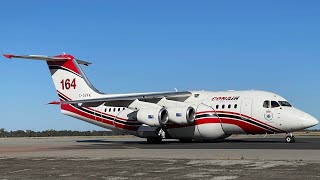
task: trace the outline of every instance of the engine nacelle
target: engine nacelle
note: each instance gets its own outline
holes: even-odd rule
[[[169,116],[169,121],[179,124],[183,125],[186,124],[192,124],[195,120],[196,116],[196,112],[194,108],[192,107],[185,107],[181,106],[183,107],[168,107],[167,109]]]
[[[140,109],[137,113],[137,120],[142,123],[151,126],[160,127],[167,123],[169,121],[169,117],[168,112],[165,108],[158,107],[160,108],[150,108]]]

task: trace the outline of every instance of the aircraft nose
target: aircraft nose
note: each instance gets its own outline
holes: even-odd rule
[[[304,117],[304,124],[306,128],[307,128],[317,125],[319,122],[316,118],[308,114],[307,113]]]

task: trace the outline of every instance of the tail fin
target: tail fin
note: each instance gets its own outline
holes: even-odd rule
[[[83,72],[79,65],[80,64],[87,65],[92,64],[84,61],[76,60],[72,55],[65,54],[52,57],[35,55],[25,56],[7,55],[3,55],[7,58],[17,58],[37,60],[42,60],[47,61],[48,66],[50,70],[55,87],[59,96],[61,100],[65,99],[72,100],[81,100],[91,98],[97,98],[101,94],[89,81]],[[62,95],[65,98],[61,98]]]

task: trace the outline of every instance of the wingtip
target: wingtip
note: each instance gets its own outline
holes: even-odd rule
[[[15,55],[9,54],[3,54],[4,57],[10,59]]]

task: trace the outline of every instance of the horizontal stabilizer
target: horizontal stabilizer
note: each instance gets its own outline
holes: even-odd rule
[[[52,61],[64,61],[71,60],[75,59],[79,65],[80,64],[88,66],[92,63],[88,62],[82,60],[76,59],[71,55],[67,54],[65,54],[54,56],[35,55],[19,55],[7,54],[3,54],[3,56],[10,59],[13,58],[26,59],[35,60]]]

